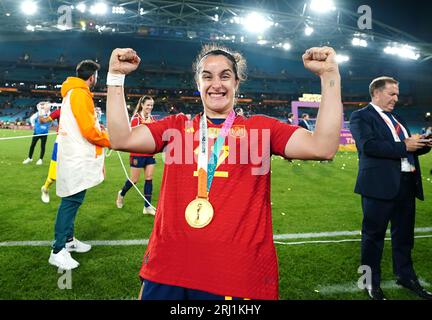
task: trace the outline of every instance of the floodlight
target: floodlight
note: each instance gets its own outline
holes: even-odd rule
[[[125,10],[124,7],[120,6],[113,6],[112,9],[112,13],[115,14],[125,14]]]
[[[261,33],[263,32],[273,25],[273,23],[262,15],[256,12],[251,12],[247,17],[243,19],[242,23],[246,29],[250,32],[255,33]]]
[[[420,56],[419,54],[415,52],[415,48],[408,45],[404,45],[400,48],[399,55],[401,57],[410,59],[414,60],[418,60]]]
[[[107,13],[108,9],[107,5],[103,2],[98,2],[90,7],[90,13],[96,15],[104,15]]]
[[[405,44],[406,45],[402,45],[396,44],[398,45],[388,46],[384,48],[384,52],[388,54],[395,55],[399,56],[399,57],[413,60],[417,60],[421,57],[417,50],[413,47]]]
[[[286,43],[283,44],[282,47],[284,50],[290,50],[291,48],[291,44],[286,42]]]
[[[349,56],[341,54],[337,54],[336,57],[336,62],[338,63],[342,63],[346,62],[350,60]]]
[[[243,19],[237,16],[234,17],[234,18],[230,20],[231,22],[232,23],[241,24],[243,20]]]
[[[352,40],[352,45],[355,46],[367,47],[368,45],[368,44],[366,40],[355,37]]]
[[[32,15],[36,13],[37,11],[37,5],[35,2],[28,0],[29,1],[24,1],[21,5],[21,9],[24,14],[28,15]]]
[[[77,10],[83,13],[86,11],[86,6],[85,4],[81,2],[82,3],[79,3],[76,7]]]
[[[306,36],[310,36],[314,31],[314,29],[312,27],[308,26],[306,26],[305,29],[305,34]]]
[[[311,0],[310,5],[310,9],[316,12],[321,13],[326,13],[330,11],[334,11],[336,9],[332,0]]]

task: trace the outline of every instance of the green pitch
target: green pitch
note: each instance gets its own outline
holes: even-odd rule
[[[53,227],[59,201],[55,194],[55,188],[50,189],[51,201],[48,205],[40,201],[40,188],[45,181],[55,136],[49,136],[43,165],[35,166],[40,151],[39,142],[35,150],[34,161],[28,165],[21,164],[27,155],[31,139],[0,140],[0,169],[2,185],[0,196],[0,299],[136,299],[140,288],[138,273],[145,249],[144,245],[121,246],[117,245],[94,246],[88,254],[72,254],[80,263],[80,267],[72,272],[72,289],[59,289],[58,282],[61,276],[55,267],[48,264],[50,248],[46,246],[4,246],[5,242],[20,241],[51,241],[53,237]],[[338,153],[333,162],[326,163],[298,161],[289,162],[278,157],[272,157],[272,199],[274,234],[310,233],[360,230],[362,217],[359,196],[352,193],[357,172],[357,155],[353,153]],[[282,240],[276,244],[279,262],[280,299],[366,299],[366,295],[356,288],[360,250],[359,235],[314,237],[311,235]],[[124,209],[117,209],[115,205],[116,194],[126,180],[116,153],[112,153],[106,160],[106,180],[100,185],[89,190],[76,218],[76,237],[82,240],[113,240],[148,239],[153,227],[153,217],[142,214],[143,200],[133,188],[126,196]],[[416,228],[432,227],[432,176],[428,173],[432,167],[432,154],[421,157],[426,201],[417,201]],[[428,289],[432,289],[432,261],[431,257],[432,237],[416,238],[413,257],[416,270]],[[382,263],[384,290],[389,299],[417,299],[411,293],[394,285],[391,267],[391,244],[387,240]],[[163,170],[162,161],[159,154],[154,177],[154,204],[157,200]],[[32,134],[28,131],[0,130],[0,138]],[[128,170],[128,154],[122,153],[122,157]],[[430,231],[416,234],[420,236],[432,235]],[[138,187],[142,190],[143,182],[142,176]],[[334,241],[317,244],[317,240]]]

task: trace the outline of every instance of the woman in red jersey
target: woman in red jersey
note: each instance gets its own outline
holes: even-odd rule
[[[130,153],[130,166],[131,174],[130,179],[126,180],[124,185],[117,195],[116,204],[118,208],[122,208],[124,204],[124,197],[131,187],[138,182],[141,173],[141,169],[144,169],[144,175],[145,181],[143,190],[145,198],[143,210],[143,214],[148,214],[155,215],[155,210],[151,203],[152,191],[153,187],[152,182],[154,169],[156,161],[153,154],[143,153]],[[147,123],[151,123],[155,121],[154,117],[150,114],[154,106],[154,101],[152,97],[145,95],[139,99],[131,120],[131,128],[136,127]]]
[[[141,299],[231,299],[235,298],[262,299],[278,299],[278,264],[273,238],[270,198],[270,166],[272,153],[291,159],[318,160],[331,159],[337,151],[342,120],[342,110],[339,69],[335,59],[335,51],[328,47],[312,48],[306,51],[302,58],[306,68],[321,78],[322,98],[314,132],[261,115],[246,117],[236,115],[234,111],[241,81],[245,80],[246,61],[241,54],[216,45],[204,46],[194,63],[195,78],[203,106],[203,112],[190,119],[182,114],[169,116],[159,121],[136,128],[129,128],[124,95],[124,77],[138,67],[140,59],[133,49],[115,49],[111,55],[107,83],[107,114],[111,143],[114,149],[137,152],[164,152],[165,166],[154,226],[143,260],[140,276],[143,281]]]

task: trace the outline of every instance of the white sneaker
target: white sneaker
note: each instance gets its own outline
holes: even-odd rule
[[[36,165],[42,165],[42,159],[39,159],[36,163]]]
[[[31,162],[33,160],[30,158],[25,159],[22,163],[23,164],[27,164]]]
[[[118,193],[116,201],[116,204],[117,208],[121,209],[123,207],[124,203],[124,198],[125,197],[121,196],[121,189]]]
[[[47,203],[49,203],[50,202],[49,191],[50,190],[46,189],[43,185],[41,188],[41,198],[42,202]]]
[[[66,243],[66,249],[68,252],[72,252],[83,253],[87,252],[91,250],[91,245],[87,244],[84,243],[75,238],[73,239],[75,240]]]
[[[143,210],[143,214],[146,214],[155,215],[156,211],[153,207],[149,206],[150,207],[144,207]]]
[[[69,270],[77,268],[79,265],[79,263],[71,257],[70,253],[64,248],[61,251],[56,254],[54,254],[52,250],[48,261],[49,263],[50,264],[55,266],[64,270]]]

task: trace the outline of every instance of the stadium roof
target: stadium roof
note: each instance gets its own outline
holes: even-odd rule
[[[335,8],[326,13],[318,12],[313,10],[312,0],[306,0],[216,1],[152,1],[148,0],[114,1],[89,0],[85,1],[66,1],[56,0],[22,1],[0,0],[0,40],[4,41],[14,37],[11,33],[17,32],[29,34],[48,32],[72,32],[130,34],[159,38],[189,41],[220,41],[230,43],[240,43],[256,45],[269,49],[302,51],[312,46],[330,45],[339,50],[351,50],[354,44],[353,38],[357,38],[357,45],[367,44],[368,49],[355,48],[367,58],[377,52],[382,52],[387,47],[396,54],[400,52],[404,45],[408,45],[420,61],[432,59],[432,45],[392,25],[378,21],[372,14],[373,29],[359,29],[359,20],[366,11],[358,12],[361,1],[335,1]],[[389,16],[397,8],[394,4],[388,12]],[[31,2],[36,3],[37,8],[31,7]],[[310,35],[304,34],[307,27]],[[321,5],[327,1],[320,0]]]

